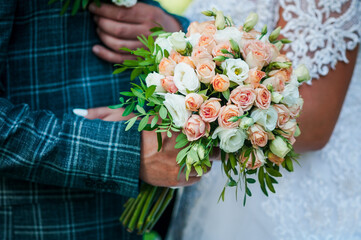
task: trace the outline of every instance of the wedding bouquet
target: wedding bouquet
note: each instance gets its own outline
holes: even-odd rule
[[[280,167],[293,172],[293,163],[297,156],[293,149],[294,140],[300,133],[296,119],[299,115],[303,105],[298,89],[301,83],[310,79],[308,71],[303,65],[293,70],[291,61],[280,52],[283,45],[291,42],[286,39],[279,39],[280,27],[269,34],[265,25],[261,32],[253,30],[259,18],[254,12],[249,15],[243,26],[235,27],[230,17],[225,17],[222,12],[215,10],[202,12],[216,20],[201,23],[195,22],[191,23],[186,34],[182,32],[167,33],[158,28],[151,29],[154,33],[147,38],[143,36],[138,38],[146,47],[135,50],[123,49],[137,56],[137,60],[125,60],[114,73],[119,73],[132,68],[131,80],[139,79],[139,85],[133,82],[130,91],[120,93],[128,98],[120,98],[121,103],[112,108],[125,107],[124,117],[135,110],[137,116],[129,120],[126,130],[130,129],[140,117],[138,131],[149,130],[157,132],[159,148],[163,147],[161,133],[171,137],[174,133],[178,133],[175,148],[181,149],[176,159],[187,179],[193,168],[201,177],[211,165],[210,154],[215,147],[220,147],[223,170],[228,179],[220,196],[223,201],[226,187],[241,188],[244,192],[244,205],[247,197],[252,195],[249,185],[255,183],[257,178],[263,193],[268,196],[268,191],[275,192],[274,185],[278,181],[274,178],[281,177]],[[120,221],[131,231],[137,228],[139,233],[150,230],[162,213],[172,196],[174,190],[142,184],[139,196],[128,201]],[[154,42],[153,36],[158,36]]]

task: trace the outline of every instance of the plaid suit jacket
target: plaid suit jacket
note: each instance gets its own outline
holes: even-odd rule
[[[140,151],[140,135],[135,128],[125,133],[124,122],[106,122],[98,120],[88,120],[71,114],[72,108],[88,108],[118,104],[119,92],[129,88],[128,72],[118,76],[112,76],[113,66],[92,55],[91,46],[100,42],[95,32],[95,26],[89,12],[81,11],[75,16],[70,16],[70,10],[63,16],[59,15],[61,4],[48,5],[48,0],[0,0],[0,240],[17,239],[25,240],[32,239],[50,240],[55,239],[136,239],[140,237],[127,233],[121,226],[118,219],[122,211],[122,205],[129,196],[135,196],[138,191]],[[188,22],[185,18],[177,18],[186,29]],[[157,4],[152,1],[144,1],[151,4]]]

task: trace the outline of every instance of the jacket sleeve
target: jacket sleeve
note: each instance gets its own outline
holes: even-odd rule
[[[129,131],[125,131],[125,122],[107,122],[99,120],[90,120],[70,114],[66,114],[60,119],[48,111],[32,111],[27,104],[14,105],[6,99],[0,97],[0,175],[4,176],[46,184],[72,188],[107,191],[127,196],[135,196],[138,191],[140,156],[140,134],[135,126]],[[6,65],[7,46],[10,38],[17,1],[10,1],[0,0],[1,5],[0,12],[0,77]]]

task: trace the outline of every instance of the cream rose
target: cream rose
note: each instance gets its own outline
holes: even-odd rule
[[[230,95],[230,101],[232,102],[239,107],[244,111],[248,111],[252,106],[256,98],[256,93],[254,89],[250,86],[238,86],[237,88],[233,89]]]
[[[229,129],[218,127],[214,132],[212,136],[213,139],[219,138],[220,140],[220,148],[224,151],[228,153],[232,153],[238,151],[244,144],[245,138],[246,140],[246,135],[244,131],[240,129],[235,128]]]
[[[248,128],[254,124],[254,120],[251,118],[247,117],[243,117],[241,120],[239,125],[241,129],[247,130]]]
[[[196,66],[202,61],[205,59],[210,60],[208,61],[213,61],[212,55],[209,53],[205,47],[197,47],[193,49],[192,54],[192,59]]]
[[[284,89],[282,93],[281,91],[281,96],[282,94],[283,98],[281,101],[283,103],[287,105],[287,106],[291,106],[295,104],[299,98],[300,97],[299,92],[298,86],[297,86],[293,84],[287,84]]]
[[[187,64],[185,63],[180,63],[176,65],[174,72],[174,82],[180,92],[185,95],[187,94],[187,90],[191,92],[199,90],[200,84],[199,80],[193,68]]]
[[[236,83],[239,85],[243,85],[243,81],[244,81],[248,78],[249,68],[249,67],[246,62],[240,59],[226,59],[221,65],[225,73],[229,78],[231,81]]]
[[[159,73],[166,76],[172,76],[174,75],[174,71],[176,64],[177,63],[172,60],[167,58],[163,58],[159,64]]]
[[[172,76],[168,76],[164,78],[161,81],[162,86],[167,92],[172,93],[176,93],[178,90],[174,82],[174,77]]]
[[[206,51],[209,53],[211,53],[213,49],[216,45],[216,43],[212,34],[204,33],[206,34],[202,34],[199,40],[198,45],[199,47],[203,47],[208,50]]]
[[[241,30],[242,36],[239,46],[240,44],[240,48],[243,49],[244,45],[248,42],[254,40],[259,39],[259,38],[261,35],[261,33],[255,30],[254,29],[248,32],[245,32],[241,26],[240,32]]]
[[[281,158],[283,158],[289,153],[291,149],[289,148],[287,143],[279,136],[275,136],[277,137],[275,139],[271,141],[270,145],[270,149],[272,153]]]
[[[267,132],[263,129],[263,127],[257,124],[255,124],[249,128],[248,131],[248,136],[254,148],[263,147],[267,145],[268,140],[268,136]]]
[[[213,122],[218,118],[221,107],[220,100],[221,102],[221,99],[215,98],[211,98],[207,100],[201,105],[199,113],[202,119],[206,122]]]
[[[211,83],[213,87],[214,90],[218,92],[223,92],[229,89],[230,83],[229,78],[225,75],[221,74],[217,74],[212,80]]]
[[[170,52],[171,54],[171,52],[173,48],[172,49],[172,44],[170,42],[168,38],[169,34],[165,34],[163,35],[159,35],[157,39],[155,41],[155,45],[158,45],[161,49],[163,53],[165,49],[166,50],[167,50],[169,54]]]
[[[209,123],[203,121],[199,115],[192,115],[188,120],[185,125],[183,129],[183,133],[187,136],[187,140],[190,141],[194,141],[204,136],[208,136],[209,130],[210,132],[210,127]]]
[[[270,132],[274,130],[276,128],[278,117],[277,111],[273,108],[275,107],[270,106],[268,109],[264,110],[260,109],[256,109],[252,111],[251,116],[252,119],[259,124],[265,128],[265,130]]]
[[[259,70],[260,70],[266,65],[270,63],[271,59],[271,51],[269,46],[263,42],[259,40],[254,40],[246,43],[243,48],[243,55],[246,61],[250,68],[254,68],[255,67]]]
[[[161,80],[166,77],[165,76],[157,73],[155,72],[148,74],[145,80],[146,82],[147,87],[154,85],[156,86],[155,92],[158,93],[164,93],[167,91],[162,87]]]
[[[266,161],[265,155],[261,149],[254,149],[253,151],[253,155],[252,152],[247,158],[245,155],[245,150],[240,156],[240,160],[243,164],[246,160],[246,168],[249,169],[256,169],[262,166],[263,166]],[[254,154],[255,159],[253,165],[253,156]]]
[[[199,107],[200,108],[204,101],[202,96],[196,93],[191,93],[187,95],[186,96],[185,101],[186,109],[192,111],[198,111]]]
[[[239,117],[243,115],[243,111],[239,109],[240,108],[234,105],[226,105],[228,106],[223,106],[220,110],[218,121],[219,126],[223,128],[235,128],[239,126],[240,120],[233,122],[232,122],[228,120],[234,117]]]
[[[168,111],[171,115],[173,119],[173,123],[177,126],[179,127],[183,127],[191,115],[191,111],[188,111],[185,106],[185,97],[180,95],[167,93],[167,94],[163,95],[165,96],[165,101],[163,102]]]
[[[203,83],[207,84],[210,83],[215,76],[215,66],[216,68],[215,62],[209,59],[206,58],[200,61],[199,62],[197,66],[196,71],[200,81]]]
[[[257,97],[256,95],[255,105],[259,108],[262,109],[266,109],[270,107],[271,101],[271,92],[263,85],[261,83],[257,89],[255,89]]]
[[[298,98],[295,103],[295,104],[290,107],[288,107],[289,110],[291,114],[292,119],[293,118],[297,118],[299,115],[303,107],[304,101],[302,98]]]

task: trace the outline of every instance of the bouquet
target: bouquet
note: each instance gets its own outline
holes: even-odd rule
[[[187,179],[193,168],[201,177],[211,165],[210,154],[215,147],[219,147],[221,151],[222,168],[228,179],[220,196],[223,201],[226,187],[240,188],[244,193],[243,201],[245,205],[247,196],[252,195],[249,185],[258,181],[263,193],[268,196],[268,191],[275,193],[274,186],[277,182],[276,178],[281,177],[280,167],[293,172],[293,163],[297,156],[293,149],[294,140],[300,133],[296,120],[304,104],[298,90],[301,83],[310,79],[308,70],[302,65],[294,69],[290,60],[280,52],[284,44],[290,44],[289,39],[279,39],[280,27],[269,33],[265,25],[260,32],[253,29],[258,20],[257,14],[251,13],[242,27],[236,27],[230,17],[225,17],[221,11],[214,9],[202,13],[215,20],[201,23],[195,22],[191,23],[186,34],[182,32],[166,33],[159,27],[152,29],[153,34],[147,38],[143,36],[138,38],[146,47],[135,50],[123,49],[137,56],[137,60],[125,60],[114,73],[119,73],[132,68],[131,80],[139,79],[139,84],[132,82],[132,87],[129,92],[122,92],[121,103],[112,108],[125,107],[124,117],[135,110],[137,116],[128,120],[126,130],[130,129],[140,117],[138,131],[149,130],[157,132],[159,149],[162,147],[162,133],[170,137],[177,131],[176,148],[181,149],[176,159]],[[156,187],[143,183],[138,197],[127,202],[121,220],[130,232],[136,229],[141,233],[151,229],[166,207],[173,194],[173,189]]]

